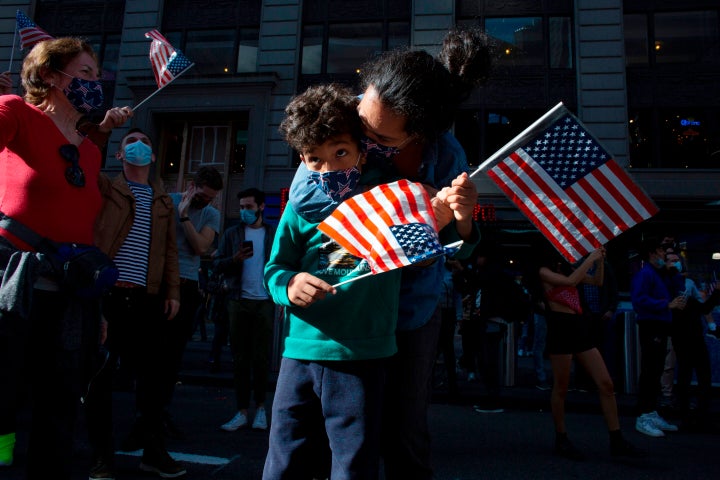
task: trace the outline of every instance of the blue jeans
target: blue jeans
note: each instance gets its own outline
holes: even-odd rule
[[[379,478],[379,452],[382,399],[385,374],[385,360],[314,362],[282,358],[272,409],[269,448],[262,476],[263,480],[306,480],[313,477],[324,478],[328,476],[326,452],[329,446],[332,453],[329,477],[335,480],[373,480]]]
[[[543,383],[547,381],[547,374],[544,363],[544,356],[547,331],[547,326],[545,318],[543,315],[535,313],[533,316],[534,326],[533,359],[534,367],[538,383]]]
[[[430,401],[432,375],[441,324],[441,310],[439,307],[424,326],[413,330],[397,332],[398,353],[390,359],[386,391],[383,430],[383,456],[386,480],[402,479],[425,480],[431,479],[433,475],[430,463],[430,434],[427,419],[427,412]]]

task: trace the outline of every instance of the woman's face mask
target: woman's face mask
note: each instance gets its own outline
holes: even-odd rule
[[[151,147],[140,140],[127,144],[124,148],[124,155],[125,161],[132,165],[141,166],[146,166],[150,164],[152,160],[152,151]]]
[[[333,201],[339,203],[350,196],[359,182],[361,176],[358,167],[359,161],[362,154],[360,154],[355,165],[347,169],[327,172],[317,172],[311,171],[308,177],[311,181]]]
[[[72,78],[70,84],[64,89],[64,93],[75,109],[81,113],[87,113],[100,108],[103,104],[104,96],[101,82],[93,80],[86,80],[75,77],[61,71],[62,74]]]

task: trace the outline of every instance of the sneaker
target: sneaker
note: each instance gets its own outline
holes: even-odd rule
[[[148,472],[155,473],[162,478],[175,478],[183,476],[186,474],[186,469],[177,462],[164,450],[156,450],[151,453],[146,449],[143,454],[139,468],[143,471]]]
[[[652,418],[647,415],[649,414],[644,414],[637,418],[635,427],[637,431],[646,435],[653,437],[661,437],[665,436],[662,430],[656,427],[655,423]]]
[[[556,437],[555,448],[555,454],[572,460],[581,461],[585,460],[585,455],[571,443],[566,434],[561,436]]]
[[[248,420],[246,415],[239,411],[231,420],[221,426],[220,428],[225,431],[232,432],[237,430],[241,427],[248,425]]]
[[[265,409],[263,407],[259,407],[256,412],[254,420],[252,424],[252,429],[267,430],[268,427]]]
[[[551,390],[551,386],[546,382],[541,382],[537,384],[536,383],[536,388],[542,391],[547,391]]]
[[[16,434],[13,432],[6,434],[0,435],[0,466],[10,466],[13,464],[14,456],[14,449],[16,441]]]
[[[93,466],[90,470],[89,475],[89,480],[115,480],[115,473],[110,463],[101,458],[98,458]]]
[[[653,411],[652,413],[646,414],[652,421],[659,430],[669,432],[674,432],[678,431],[678,427],[675,425],[669,423],[658,414],[657,411]]]

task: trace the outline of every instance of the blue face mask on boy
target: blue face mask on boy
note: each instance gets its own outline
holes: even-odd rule
[[[138,166],[146,166],[150,164],[152,160],[152,151],[151,147],[143,142],[139,140],[129,144],[124,147],[125,161],[130,164]]]
[[[361,176],[358,167],[359,160],[361,155],[359,155],[356,164],[348,169],[335,171],[323,172],[323,173],[311,171],[308,176],[311,183],[313,183],[333,201],[339,203],[351,195],[359,182]]]

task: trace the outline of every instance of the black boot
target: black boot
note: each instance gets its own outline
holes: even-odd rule
[[[186,475],[186,469],[169,455],[167,451],[161,434],[155,433],[149,435],[147,442],[144,449],[142,459],[139,468],[144,471],[155,473],[163,478],[177,478]]]
[[[646,452],[634,446],[622,437],[621,430],[609,431],[610,439],[610,452],[612,456],[619,456],[633,458],[640,458],[646,456]]]
[[[579,461],[585,460],[585,455],[572,444],[568,438],[567,433],[556,432],[555,450],[555,454],[566,458],[574,460]]]

